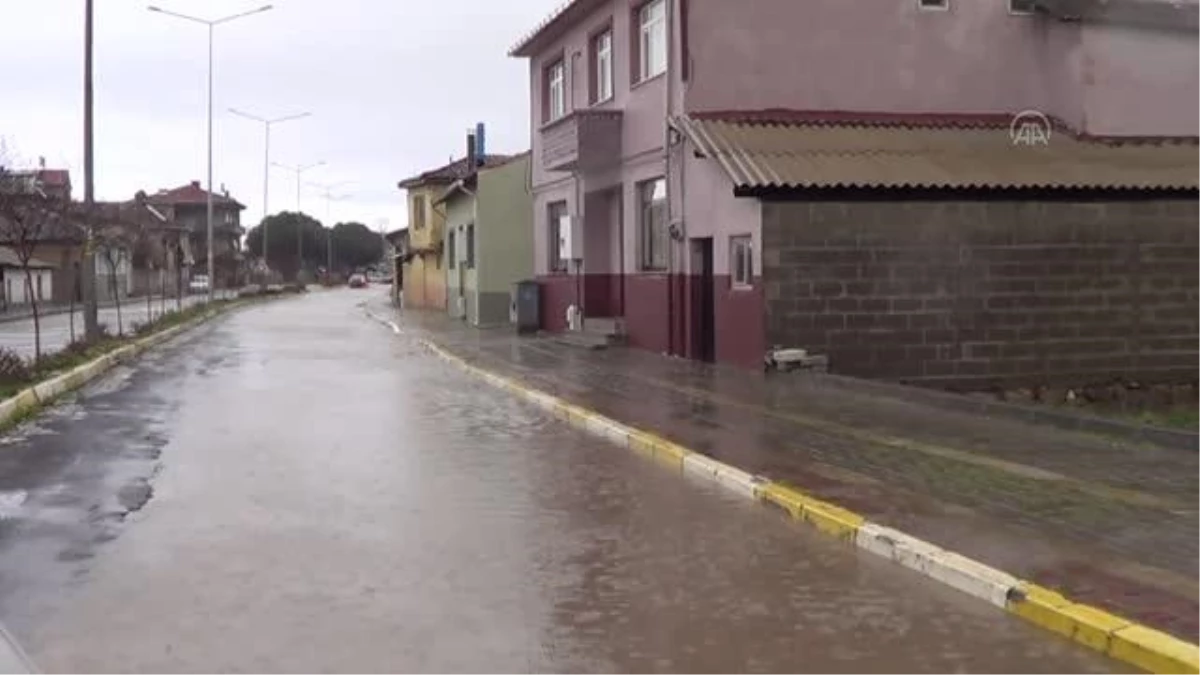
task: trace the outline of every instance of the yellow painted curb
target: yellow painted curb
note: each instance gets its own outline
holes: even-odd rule
[[[1154,673],[1200,673],[1200,648],[1162,632],[1139,625],[1131,625],[1114,633],[1108,655],[1117,660],[1135,665]]]
[[[760,488],[759,493],[761,499],[781,507],[795,518],[808,523],[820,531],[844,540],[853,540],[859,530],[867,520],[862,516],[837,506],[809,496],[795,489],[775,483],[767,483]]]
[[[1010,594],[1008,605],[1009,611],[1039,626],[1069,638],[1116,659],[1156,673],[1200,673],[1200,648],[1161,632],[1145,627],[1091,606],[1072,602],[1058,592],[1023,581]]]

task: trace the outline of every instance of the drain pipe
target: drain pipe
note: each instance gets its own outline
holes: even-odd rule
[[[674,32],[675,0],[666,0],[666,40],[667,44],[664,95],[664,133],[663,142],[664,176],[667,194],[665,209],[665,225],[668,231],[667,270],[667,301],[668,353],[676,356],[675,318],[674,258],[675,240],[672,213],[673,189],[671,181],[671,135],[672,88],[674,73]]]

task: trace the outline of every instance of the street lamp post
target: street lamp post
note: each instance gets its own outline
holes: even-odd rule
[[[301,199],[302,177],[306,171],[325,165],[326,161],[319,161],[312,164],[292,166],[286,165],[279,163],[272,163],[276,166],[295,173],[296,177],[296,212],[298,216],[301,212]],[[297,274],[298,280],[303,268],[303,229],[298,223],[297,234],[297,261],[298,265]]]
[[[327,233],[327,275],[332,275],[333,259],[333,239],[332,234],[333,226],[331,222],[331,201],[344,199],[350,196],[345,194],[337,196],[333,196],[333,188],[353,183],[355,181],[344,181],[339,183],[327,184],[310,183],[311,186],[320,188],[321,192],[325,199],[326,205],[326,222],[328,226]]]
[[[269,192],[270,142],[272,125],[304,118],[311,116],[310,111],[298,114],[270,119],[261,117],[231,108],[228,111],[235,115],[254,121],[263,123],[265,132],[264,167],[263,200],[263,215],[261,225],[262,247],[264,262],[268,275],[270,271],[268,251],[268,229],[267,218],[269,214],[269,208],[268,204]]]
[[[270,10],[273,6],[269,4],[255,9],[212,20],[200,18],[168,10],[155,6],[148,6],[149,10],[155,12],[204,25],[208,28],[208,65],[207,88],[207,184],[206,207],[206,228],[208,285],[207,300],[211,303],[214,297],[215,278],[214,249],[213,156],[213,53],[214,31],[216,26],[241,18]]]
[[[85,0],[84,113],[84,211],[85,243],[80,268],[80,287],[83,296],[84,310],[85,337],[89,342],[99,338],[98,308],[95,290],[95,266],[93,233],[94,187],[94,118],[93,56],[93,0]]]

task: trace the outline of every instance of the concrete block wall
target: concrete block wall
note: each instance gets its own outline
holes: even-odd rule
[[[1029,384],[1082,385],[1121,377],[1146,381],[1195,381],[1198,351],[1197,201],[1188,196],[1127,200],[1098,197],[1069,200],[947,200],[928,195],[904,201],[866,200],[763,202],[764,273],[767,343],[802,347],[829,355],[831,372],[968,389]]]

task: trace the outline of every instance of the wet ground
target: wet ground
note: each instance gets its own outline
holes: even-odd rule
[[[1069,672],[1107,670],[1115,665],[987,605],[787,521],[776,513],[564,426],[537,410],[473,379],[365,318],[354,291],[328,291],[248,309],[208,324],[93,385],[37,423],[18,430],[0,446],[0,617],[43,671],[937,671]]]
[[[180,306],[187,307],[205,300],[203,295],[184,296],[181,302],[169,297],[164,304],[160,298],[153,299],[148,309],[144,298],[131,298],[122,302],[119,321],[116,307],[103,307],[98,310],[99,322],[105,325],[110,333],[118,335],[118,326],[123,334],[132,334],[134,325],[146,322],[148,316],[155,318]],[[0,348],[12,349],[23,357],[32,358],[35,350],[34,327],[32,318],[21,318],[0,322]],[[72,334],[71,325],[71,312],[61,312],[40,317],[41,347],[43,355],[63,349],[70,343]],[[84,329],[82,310],[74,312],[74,333],[77,339],[82,337]]]

